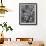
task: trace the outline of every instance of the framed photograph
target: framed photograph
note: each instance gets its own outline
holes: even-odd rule
[[[19,24],[22,25],[37,25],[37,3],[19,3]]]

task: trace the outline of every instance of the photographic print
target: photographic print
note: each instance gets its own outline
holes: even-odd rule
[[[22,25],[37,25],[37,3],[20,3],[19,6],[19,24]]]

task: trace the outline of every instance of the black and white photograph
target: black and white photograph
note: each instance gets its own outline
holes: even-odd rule
[[[19,24],[22,25],[37,25],[37,3],[19,3]]]

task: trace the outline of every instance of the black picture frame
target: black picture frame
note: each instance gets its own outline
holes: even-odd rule
[[[37,3],[19,3],[19,24],[22,25],[37,25]]]

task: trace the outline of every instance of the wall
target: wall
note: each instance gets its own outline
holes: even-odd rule
[[[5,14],[5,15],[4,15],[5,17],[0,17],[0,23],[4,22],[5,21],[5,22],[8,22],[8,25],[12,25],[13,28],[14,30],[11,33],[9,30],[7,33],[4,31],[5,32],[4,35],[5,35],[5,37],[10,37],[13,38],[13,39],[17,37],[33,37],[34,38],[34,40],[43,40],[43,41],[46,41],[46,21],[45,20],[46,20],[46,5],[45,4],[46,4],[46,0],[3,0],[5,6],[11,10],[12,10]],[[25,3],[26,2],[26,3],[37,3],[37,5],[38,7],[37,7],[37,13],[38,13],[37,18],[38,19],[37,22],[39,23],[35,26],[34,25],[19,25],[19,3]],[[10,33],[9,32],[10,32]],[[6,35],[5,34],[6,34]]]

